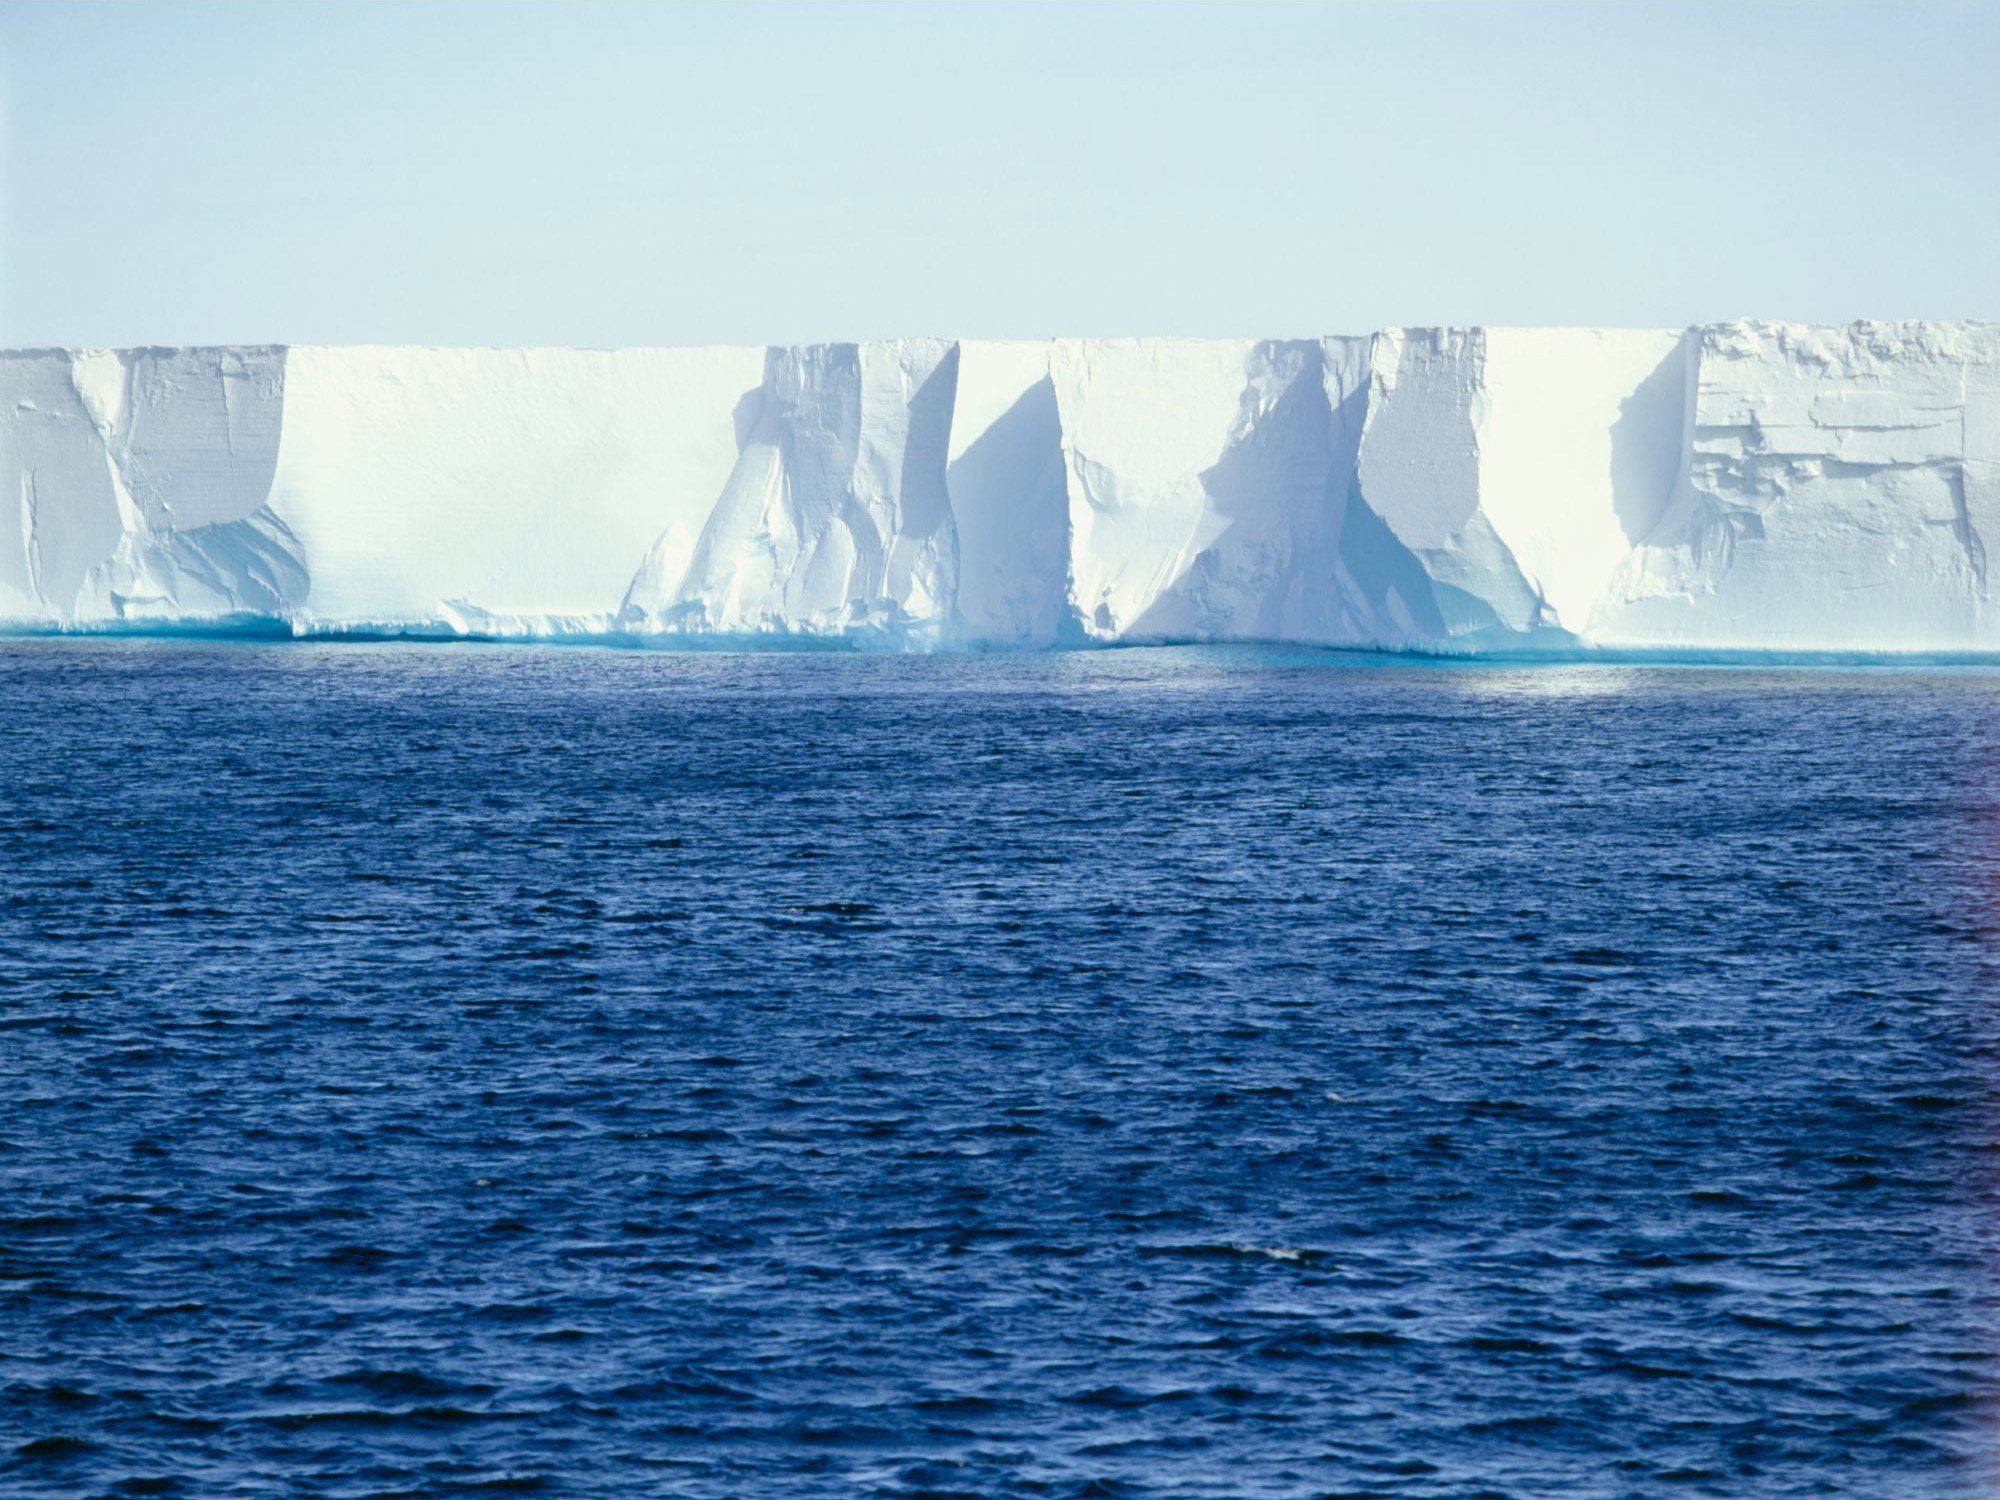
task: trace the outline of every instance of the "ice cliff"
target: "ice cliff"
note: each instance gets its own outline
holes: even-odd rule
[[[2000,535],[2000,324],[1869,323],[1828,327],[1742,322],[1668,331],[1416,329],[1298,340],[891,341],[781,349],[476,349],[284,347],[0,352],[0,479],[17,519],[0,525],[0,627],[59,630],[266,619],[299,631],[694,637],[819,636],[896,645],[1249,639],[1458,651],[1619,648],[1997,651],[1986,538]]]

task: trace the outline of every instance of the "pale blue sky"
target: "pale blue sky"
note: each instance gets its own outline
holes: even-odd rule
[[[8,4],[0,13],[5,126],[0,239],[0,340],[11,344],[257,341],[521,343],[780,342],[921,332],[1023,337],[1065,333],[1305,334],[1424,322],[1677,324],[1726,317],[2000,317],[2000,6],[1911,4],[1202,7],[197,6]]]

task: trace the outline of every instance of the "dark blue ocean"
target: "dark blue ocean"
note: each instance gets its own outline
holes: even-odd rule
[[[0,1496],[1103,1497],[1976,1497],[1995,1493],[2000,1337],[2000,672],[1455,666],[1245,649],[998,656],[730,655],[564,648],[157,641],[0,643]]]

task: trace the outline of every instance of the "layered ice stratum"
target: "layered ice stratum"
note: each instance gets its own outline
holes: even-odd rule
[[[2000,324],[1861,323],[1839,328],[1739,321],[1677,331],[1414,329],[1302,340],[1121,339],[1010,343],[916,339],[792,348],[500,349],[281,346],[0,352],[0,562],[0,626],[81,629],[267,620],[299,631],[748,638],[805,635],[898,645],[1254,640],[1477,652],[1585,648],[1974,652],[1999,650],[1986,541],[2000,536]]]

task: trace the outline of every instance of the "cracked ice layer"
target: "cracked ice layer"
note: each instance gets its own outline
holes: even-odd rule
[[[1358,337],[1251,340],[1122,339],[1011,343],[917,339],[776,349],[219,348],[0,352],[0,571],[0,624],[57,630],[258,619],[311,631],[756,638],[814,636],[896,645],[1262,640],[1453,651],[1619,648],[2000,651],[1988,607],[1987,539],[2000,525],[2000,326],[1734,323],[1681,330],[1396,329]]]
[[[1591,638],[1617,644],[1767,648],[1927,650],[2000,648],[2000,628],[1991,617],[1986,538],[2000,536],[2000,325],[1860,324],[1841,329],[1745,322],[1690,330],[1684,372],[1687,411],[1670,492],[1657,520],[1639,537],[1591,622]]]

